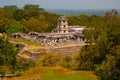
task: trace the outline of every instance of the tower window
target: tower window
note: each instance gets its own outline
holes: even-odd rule
[[[65,23],[65,20],[63,20],[63,23]]]
[[[66,26],[67,25],[64,25],[64,29]]]

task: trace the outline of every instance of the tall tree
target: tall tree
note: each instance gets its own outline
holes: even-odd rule
[[[26,17],[33,17],[37,18],[38,14],[39,16],[40,11],[44,11],[44,9],[43,8],[39,8],[39,5],[36,5],[28,4],[23,7],[23,8],[25,11]]]
[[[90,44],[82,48],[81,52],[80,50],[79,63],[80,63],[79,68],[82,69],[94,69],[96,70],[98,75],[100,76],[101,80],[119,80],[120,78],[118,75],[120,75],[120,64],[119,60],[120,60],[119,54],[120,38],[120,18],[118,15],[117,17],[117,12],[114,10],[113,10],[109,12],[111,14],[109,14],[104,17],[92,16],[89,23],[88,28],[88,29],[84,31],[84,33],[85,37],[89,40]]]
[[[28,20],[24,20],[23,19],[22,24],[25,25],[26,29],[29,31],[42,32],[43,32],[47,29],[48,25],[44,20],[44,16],[40,16],[40,18],[38,19],[32,17],[27,21]]]
[[[16,60],[16,57],[15,57],[17,53],[17,50],[14,45],[10,43],[6,37],[0,37],[0,68],[3,66],[5,66],[9,69],[7,69],[8,71],[14,69],[15,64]],[[0,69],[0,71],[2,71],[2,69]]]
[[[25,18],[25,14],[24,10],[20,9],[17,9],[14,13],[14,19],[16,20],[20,20],[24,18]]]
[[[14,18],[14,12],[19,8],[15,5],[10,5],[12,6],[4,6],[3,10],[4,9],[5,9],[8,17],[10,18]]]

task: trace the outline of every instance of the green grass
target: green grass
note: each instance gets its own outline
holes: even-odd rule
[[[14,38],[9,40],[12,40],[10,41],[21,42],[29,45],[36,46],[41,46],[39,44],[32,42],[31,41],[18,38]]]
[[[76,73],[71,73],[65,74],[67,73],[61,73],[60,71],[60,73],[56,71],[49,68],[44,68],[45,74],[41,76],[41,79],[44,80],[98,80],[96,79],[92,76],[89,76],[86,71],[81,71],[83,72],[79,71],[74,72]]]
[[[15,77],[13,78],[8,79],[11,80],[28,80],[32,78],[37,79],[41,78],[39,79],[43,80],[97,80],[97,78],[94,74],[89,71],[74,71],[61,67],[60,66],[57,70],[56,67],[41,67],[37,66],[37,67],[31,69],[27,71],[23,74],[22,75],[22,76]]]

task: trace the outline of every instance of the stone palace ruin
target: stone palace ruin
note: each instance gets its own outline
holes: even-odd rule
[[[85,28],[85,26],[69,26],[68,23],[68,19],[64,16],[62,16],[58,18],[58,23],[56,28],[50,33],[46,33],[30,32],[29,34],[21,33],[16,33],[11,35],[10,37],[13,38],[20,38],[32,41],[33,42],[37,43],[44,46],[49,47],[60,46],[70,44],[76,44],[84,42],[85,38],[84,40],[84,34],[83,36],[82,32]]]

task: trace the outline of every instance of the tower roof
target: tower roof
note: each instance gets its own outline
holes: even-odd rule
[[[57,19],[60,20],[66,20],[64,21],[68,20],[66,16],[61,16]]]

